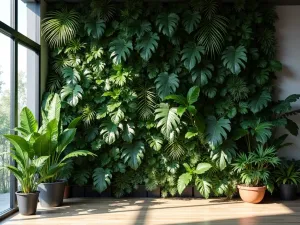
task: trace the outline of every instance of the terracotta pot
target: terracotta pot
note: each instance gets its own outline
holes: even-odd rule
[[[266,188],[265,186],[261,187],[249,187],[241,185],[238,185],[239,193],[239,194],[241,198],[244,202],[253,203],[255,204],[261,202],[263,199],[265,194]]]
[[[70,197],[70,186],[68,185],[66,185],[64,191],[64,197],[62,198],[66,199]]]

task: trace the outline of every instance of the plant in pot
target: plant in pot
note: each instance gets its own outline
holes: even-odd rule
[[[62,205],[65,186],[65,180],[59,180],[59,175],[66,165],[69,160],[74,157],[92,155],[90,156],[95,156],[94,154],[86,150],[79,150],[71,151],[66,155],[66,150],[69,145],[74,139],[76,132],[76,126],[81,118],[77,118],[72,121],[66,129],[63,129],[60,120],[61,101],[57,94],[50,94],[48,97],[42,110],[42,114],[43,118],[41,127],[38,130],[38,126],[30,127],[32,126],[16,128],[26,137],[30,137],[36,141],[34,147],[36,148],[35,155],[38,157],[49,156],[39,171],[39,175],[44,179],[38,186],[39,193],[39,200],[42,207],[54,207]]]
[[[33,136],[26,139],[23,137],[16,135],[4,135],[5,138],[11,143],[13,147],[11,150],[10,155],[16,162],[18,166],[7,165],[6,167],[15,177],[18,180],[22,190],[16,192],[17,199],[18,203],[19,211],[22,215],[31,215],[36,213],[39,191],[37,191],[38,185],[39,183],[44,181],[47,177],[39,178],[37,175],[47,160],[48,160],[49,156],[44,156],[36,157],[36,151],[39,150],[35,147],[37,143]],[[37,128],[38,124],[33,115],[28,108],[24,107],[21,112],[20,117],[21,126],[25,126],[29,124],[32,128]]]
[[[291,162],[287,163],[283,163],[278,166],[274,172],[275,178],[278,185],[280,189],[280,196],[282,200],[295,200],[297,196],[297,187],[300,182],[300,173],[296,166],[294,162]]]
[[[181,194],[184,190],[192,181],[194,182],[197,189],[200,193],[200,194],[206,198],[208,198],[211,190],[211,187],[210,180],[206,177],[202,175],[212,167],[211,164],[207,163],[200,163],[195,167],[190,167],[187,163],[183,163],[184,169],[185,167],[186,172],[180,175],[177,185],[178,193]]]
[[[264,148],[264,145],[259,145],[256,150],[247,153],[242,153],[238,155],[236,161],[233,165],[236,172],[240,175],[240,179],[242,184],[238,185],[239,194],[243,201],[251,203],[258,203],[262,201],[264,197],[267,188],[271,193],[273,191],[273,187],[272,180],[270,176],[270,172],[271,168],[279,164],[280,160],[277,155],[277,151],[274,147],[270,147]]]

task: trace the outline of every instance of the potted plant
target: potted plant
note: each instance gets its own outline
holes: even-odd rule
[[[65,186],[65,180],[59,180],[59,174],[64,168],[69,160],[74,157],[91,155],[92,156],[96,155],[86,150],[73,150],[66,154],[66,149],[73,140],[76,133],[76,126],[81,118],[77,118],[72,121],[66,129],[63,129],[60,120],[61,101],[57,94],[52,94],[48,96],[44,109],[42,109],[42,114],[43,118],[41,127],[39,128],[36,126],[32,129],[26,127],[17,128],[23,135],[28,137],[30,136],[35,139],[35,153],[37,157],[49,156],[39,171],[39,175],[43,178],[43,182],[38,185],[38,189],[40,193],[39,200],[42,207],[56,207],[62,205]]]
[[[274,191],[273,190],[273,186],[271,181],[270,172],[271,167],[278,165],[280,161],[275,148],[271,147],[264,148],[261,144],[256,150],[248,153],[249,154],[242,153],[238,155],[236,161],[233,165],[236,172],[240,175],[240,179],[242,184],[238,185],[239,194],[243,201],[251,203],[258,203],[262,201],[264,197],[267,187],[270,192]]]
[[[36,213],[39,191],[37,191],[38,184],[48,177],[40,178],[37,175],[47,160],[48,160],[49,156],[41,156],[37,158],[36,155],[37,147],[36,149],[37,142],[33,136],[26,138],[16,135],[4,135],[5,138],[11,143],[13,147],[10,153],[11,157],[16,161],[18,166],[7,165],[6,167],[15,177],[18,180],[22,190],[16,192],[17,199],[19,211],[22,215],[31,215]],[[25,107],[22,110],[20,115],[21,127],[20,129],[25,129],[24,127],[36,129],[38,125],[33,115],[29,109]]]
[[[296,198],[297,190],[297,186],[300,182],[300,173],[298,169],[296,167],[294,162],[290,162],[288,165],[288,163],[284,163],[280,164],[274,172],[276,182],[279,186],[280,190],[280,196],[282,200],[295,200]]]

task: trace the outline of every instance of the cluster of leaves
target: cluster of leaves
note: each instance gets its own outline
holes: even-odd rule
[[[77,132],[75,147],[91,149],[99,158],[74,159],[73,182],[82,185],[91,182],[100,193],[110,185],[114,185],[117,196],[130,192],[138,184],[144,183],[149,191],[161,185],[163,195],[177,194],[179,177],[184,171],[183,162],[190,167],[184,181],[194,179],[204,195],[208,196],[208,187],[217,195],[222,194],[233,195],[236,178],[230,166],[238,152],[254,149],[258,146],[273,145],[277,148],[282,147],[283,136],[278,139],[273,138],[273,128],[285,125],[293,134],[297,134],[298,126],[288,118],[292,102],[296,101],[300,96],[294,95],[281,102],[272,102],[273,81],[275,77],[275,72],[281,70],[281,63],[274,60],[275,46],[275,11],[269,6],[264,6],[255,1],[244,1],[236,6],[223,4],[221,12],[218,1],[213,0],[191,1],[187,3],[144,3],[140,1],[126,1],[121,7],[110,1],[100,1],[94,0],[89,7],[79,5],[54,5],[44,23],[43,33],[51,48],[51,63],[47,86],[49,91],[59,93],[63,100],[63,118],[65,127],[74,118],[81,115],[84,122]],[[203,185],[204,177],[195,177],[191,169],[204,162],[210,163],[213,168],[206,172],[212,175],[212,181]],[[231,174],[228,179],[224,180],[225,175]]]

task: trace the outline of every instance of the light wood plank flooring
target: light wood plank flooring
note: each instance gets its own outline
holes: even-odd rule
[[[266,202],[258,205],[244,203],[240,201],[223,201],[219,199],[211,199],[207,200],[199,199],[149,199],[99,199],[87,198],[83,199],[77,198],[66,200],[62,207],[50,209],[38,208],[37,215],[31,216],[23,216],[16,214],[1,223],[7,225],[33,225],[37,224],[44,225],[107,225],[173,225],[177,224],[184,225],[270,225],[300,224],[300,200],[289,202]]]

